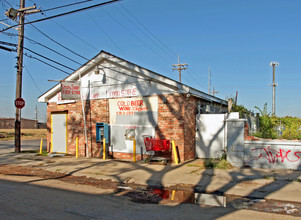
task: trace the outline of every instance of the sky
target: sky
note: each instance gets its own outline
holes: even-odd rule
[[[273,70],[270,64],[273,60],[280,63],[276,68],[276,115],[282,117],[286,116],[301,117],[300,86],[301,77],[299,65],[301,61],[301,0],[163,0],[124,0],[115,3],[35,23],[25,25],[25,47],[37,53],[54,60],[72,69],[78,68],[103,50],[134,63],[175,80],[179,80],[178,72],[173,70],[172,64],[177,64],[179,55],[180,63],[188,63],[188,69],[182,72],[182,83],[207,93],[209,65],[211,70],[211,88],[218,92],[216,96],[223,99],[233,98],[238,93],[238,104],[244,106],[251,111],[258,112],[255,105],[262,109],[267,102],[268,111],[272,113],[272,82]],[[45,121],[47,104],[37,102],[38,97],[57,84],[50,80],[61,80],[74,71],[55,64],[25,50],[26,54],[43,60],[65,71],[60,71],[25,55],[23,66],[22,97],[27,102],[22,112],[22,118],[35,119],[36,115],[35,110],[37,106],[39,121]],[[16,85],[16,53],[0,50],[0,117],[15,117],[15,110],[14,105]],[[58,9],[52,9],[57,7],[83,1],[84,0],[57,0],[45,1],[26,0],[26,8],[35,4],[45,12],[26,15],[26,21],[33,21],[100,3],[105,1],[96,0]],[[4,12],[11,8],[19,9],[19,0],[0,0],[0,21],[9,25],[13,25],[17,23],[7,18]],[[16,44],[18,40],[16,30],[10,29],[0,33],[0,41],[8,42]],[[0,31],[7,27],[0,23]],[[60,53],[60,55],[49,50],[45,46]]]

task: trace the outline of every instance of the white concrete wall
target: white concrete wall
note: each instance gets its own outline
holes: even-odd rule
[[[243,161],[245,165],[256,168],[282,169],[288,169],[301,170],[301,142],[293,141],[283,141],[277,140],[279,141],[245,141],[245,152]]]

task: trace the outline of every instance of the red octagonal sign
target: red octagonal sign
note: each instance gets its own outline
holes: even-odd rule
[[[15,104],[16,108],[22,109],[25,105],[25,101],[21,98],[18,98],[15,100]]]

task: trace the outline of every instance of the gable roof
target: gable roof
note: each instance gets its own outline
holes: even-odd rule
[[[211,102],[219,103],[224,105],[228,105],[227,101],[224,100],[211,95],[181,83],[162,75],[142,67],[138,65],[128,61],[102,50],[102,51],[89,61],[87,62],[71,74],[61,81],[77,81],[86,74],[97,66],[102,62],[105,61],[123,68],[128,69],[149,80],[163,85],[167,87],[172,88],[182,93],[188,93],[193,96],[201,98]],[[38,100],[40,102],[46,102],[60,91],[60,85],[59,83],[53,87],[39,97]],[[119,73],[127,75],[121,72]]]

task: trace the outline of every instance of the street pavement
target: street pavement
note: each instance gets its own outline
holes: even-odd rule
[[[101,158],[76,158],[73,156],[38,156],[34,153],[23,153],[17,154],[13,153],[13,147],[11,142],[0,141],[0,165],[4,164],[38,168],[50,171],[63,173],[74,176],[82,176],[105,180],[109,180],[118,182],[122,184],[137,184],[156,188],[167,187],[179,190],[192,190],[205,193],[215,193],[225,195],[232,195],[256,198],[270,199],[274,200],[292,202],[301,202],[301,172],[290,170],[273,170],[242,168],[225,169],[206,169],[202,168],[203,160],[197,159],[177,164],[146,163],[142,160],[137,162],[111,159],[104,160]],[[25,145],[27,151],[39,149],[39,141],[33,142],[22,142],[22,150]]]

